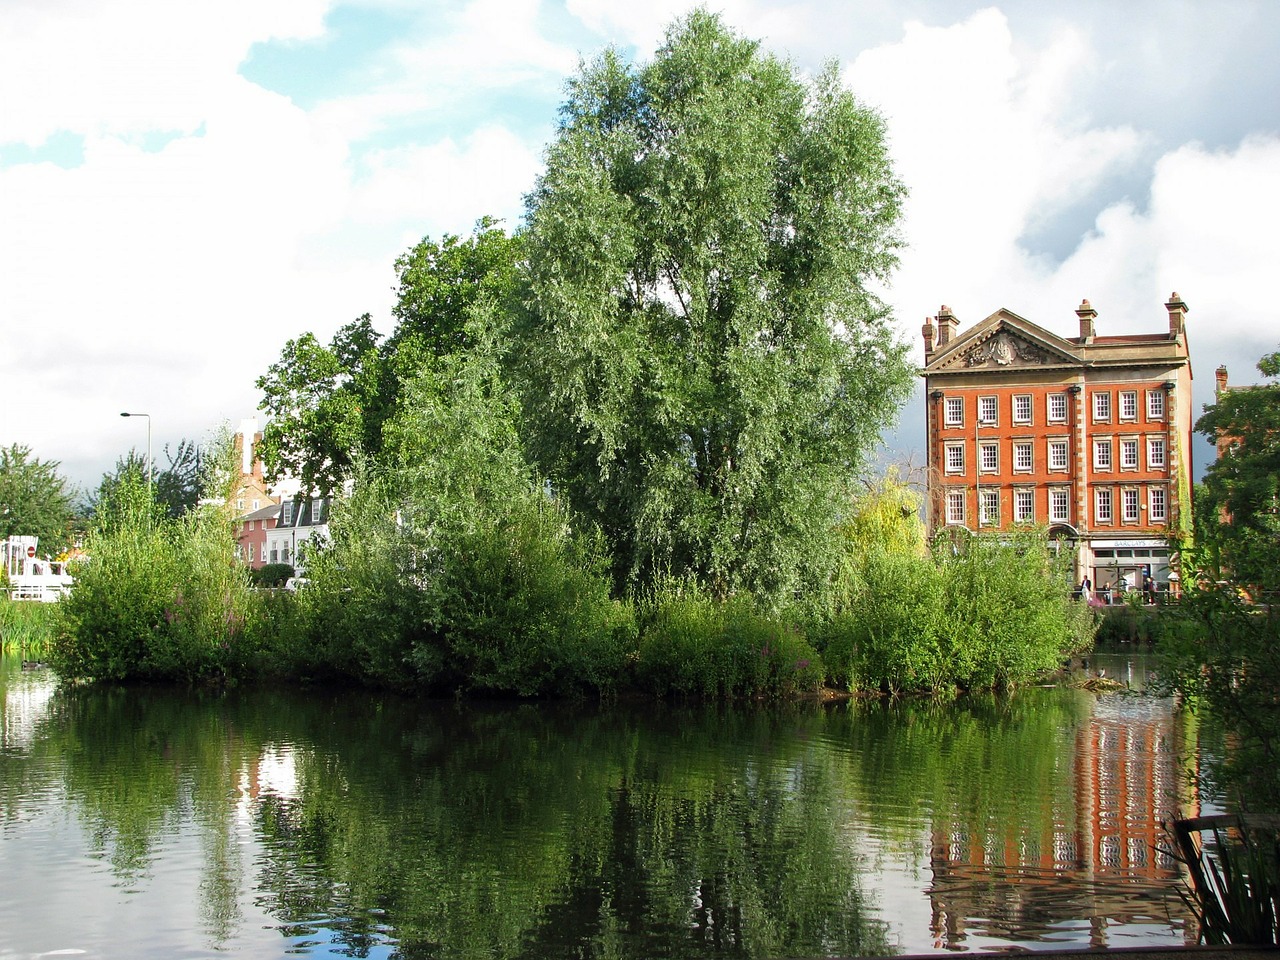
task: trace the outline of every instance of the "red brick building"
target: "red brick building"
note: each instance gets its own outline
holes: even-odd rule
[[[1076,311],[1080,336],[1066,339],[1003,308],[960,334],[959,322],[946,306],[924,324],[928,466],[927,522],[930,536],[961,528],[976,533],[1039,525],[1077,549],[1077,578],[1088,575],[1098,589],[1124,579],[1135,587],[1148,572],[1164,587],[1177,570],[1176,543],[1191,531],[1191,370],[1186,331],[1187,306],[1175,292],[1167,303],[1167,331],[1101,336],[1096,333],[1097,312],[1085,300]]]

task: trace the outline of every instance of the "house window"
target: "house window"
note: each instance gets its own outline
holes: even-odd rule
[[[945,400],[945,425],[949,427],[963,426],[964,418],[964,402],[962,397],[947,397]]]
[[[255,512],[260,509],[260,499],[255,498],[252,502],[252,508]]]
[[[985,442],[979,445],[980,461],[980,468],[983,473],[995,473],[999,470],[998,444],[993,442]]]
[[[1139,465],[1138,439],[1122,439],[1120,442],[1120,463],[1121,469],[1128,470],[1136,470]]]
[[[1149,513],[1149,520],[1153,522],[1164,522],[1167,518],[1167,496],[1165,487],[1155,486],[1148,489]]]
[[[1137,391],[1122,391],[1119,395],[1120,417],[1123,420],[1135,420],[1137,417]]]
[[[1138,521],[1139,517],[1139,493],[1137,489],[1133,488],[1125,488],[1122,492],[1122,521],[1128,523],[1133,523]]]
[[[1165,437],[1149,437],[1147,441],[1147,451],[1148,469],[1153,470],[1165,469],[1166,463]]]
[[[286,526],[291,525],[292,519],[293,506],[292,502],[287,502],[282,506],[281,523]]]
[[[1096,421],[1106,421],[1111,419],[1111,396],[1109,392],[1096,392],[1093,396],[1093,419]]]
[[[1066,470],[1066,440],[1051,440],[1048,443],[1048,467],[1051,470]]]
[[[289,548],[286,546],[281,549],[281,560],[284,564],[289,562]]]
[[[1094,469],[1097,471],[1110,471],[1112,468],[1112,444],[1110,439],[1095,440],[1094,445]]]
[[[1147,405],[1147,418],[1150,420],[1163,420],[1165,416],[1165,394],[1160,388],[1155,390],[1148,390],[1146,395]]]
[[[1067,418],[1067,395],[1063,393],[1048,394],[1048,399],[1047,418],[1049,422],[1054,422],[1058,423],[1065,422]]]
[[[1029,395],[1015,395],[1013,398],[1013,419],[1015,423],[1022,424],[1030,424],[1032,420],[1032,397]]]
[[[236,500],[236,506],[237,512],[244,512],[244,500],[241,498]]]
[[[260,550],[259,554],[260,562],[267,562],[268,553],[266,544],[262,543],[260,546]]]
[[[993,396],[984,396],[978,398],[978,414],[979,422],[984,424],[993,425],[997,423],[997,398]]]
[[[964,444],[958,442],[945,444],[945,472],[949,474],[962,474],[965,470]]]
[[[1031,441],[1015,441],[1013,445],[1013,467],[1016,472],[1030,472],[1033,468],[1033,445]]]
[[[999,490],[982,489],[981,494],[981,524],[991,526],[998,525],[999,519]]]
[[[1050,522],[1059,522],[1064,523],[1069,521],[1069,495],[1066,489],[1057,488],[1049,490],[1049,516]]]
[[[948,491],[946,501],[946,523],[951,524],[963,524],[965,520],[965,495],[963,491]]]
[[[1108,489],[1097,489],[1095,493],[1095,522],[1099,524],[1109,524],[1113,522],[1113,506],[1112,491]]]
[[[1029,522],[1034,519],[1034,498],[1033,491],[1028,489],[1019,489],[1014,491],[1014,521],[1020,523]]]

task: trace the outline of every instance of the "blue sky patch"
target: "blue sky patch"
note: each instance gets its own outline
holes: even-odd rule
[[[351,92],[353,77],[376,71],[378,52],[413,27],[416,18],[410,14],[374,8],[338,6],[326,19],[326,31],[321,38],[305,41],[276,41],[254,44],[239,70],[241,76],[259,86],[285,96],[304,109],[310,109],[320,103]]]
[[[41,145],[34,147],[20,143],[0,143],[0,168],[26,164],[51,163],[63,169],[73,169],[83,165],[85,139],[83,135],[67,131],[60,131],[47,138]]]

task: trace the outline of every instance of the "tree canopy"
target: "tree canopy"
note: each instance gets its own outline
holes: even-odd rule
[[[1224,391],[1197,422],[1196,430],[1214,441],[1225,440],[1221,455],[1206,471],[1197,510],[1201,529],[1206,532],[1227,574],[1243,584],[1272,595],[1280,591],[1280,378],[1280,351],[1262,356],[1257,368],[1269,382]]]
[[[914,376],[875,289],[895,267],[903,187],[892,171],[882,119],[842,87],[834,64],[812,82],[725,27],[718,16],[698,10],[674,25],[652,63],[636,67],[609,51],[573,77],[544,172],[527,200],[528,307],[510,333],[531,455],[573,509],[608,533],[619,581],[643,584],[662,576],[692,577],[722,596],[741,589],[779,599],[819,577],[852,481],[908,393]]]
[[[73,494],[64,478],[59,474],[60,462],[41,460],[33,456],[30,447],[14,444],[6,448],[0,448],[0,540],[15,535],[33,535],[39,538],[40,552],[55,555],[68,545],[73,514]]]
[[[264,430],[262,454],[268,475],[277,478],[288,473],[298,478],[305,492],[330,495],[339,488],[359,454],[379,462],[385,442],[384,428],[396,419],[409,384],[445,357],[472,349],[476,344],[467,327],[473,311],[509,300],[518,276],[519,240],[507,235],[495,219],[483,217],[468,238],[445,234],[439,242],[426,237],[395,261],[397,279],[396,330],[383,340],[367,314],[340,329],[327,347],[309,332],[287,343],[280,358],[256,384],[263,393],[262,407],[272,418]]]

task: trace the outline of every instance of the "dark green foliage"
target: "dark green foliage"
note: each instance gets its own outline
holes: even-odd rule
[[[1158,650],[1161,657],[1160,679],[1162,692],[1179,694],[1191,709],[1203,708],[1220,720],[1230,734],[1230,754],[1207,771],[1228,788],[1232,800],[1243,808],[1264,811],[1280,810],[1280,607],[1247,604],[1233,587],[1211,587],[1188,591],[1166,619]]]
[[[1280,351],[1262,357],[1257,366],[1268,382],[1259,385],[1231,389],[1220,395],[1196,424],[1196,430],[1216,442],[1221,438],[1229,442],[1226,450],[1207,470],[1195,504],[1198,532],[1207,540],[1201,547],[1212,564],[1206,572],[1212,580],[1227,579],[1246,586],[1256,599],[1280,600],[1280,379]]]
[[[259,568],[250,570],[249,575],[254,586],[275,588],[283,587],[287,581],[296,574],[293,565],[286,563],[268,563]]]
[[[1232,817],[1211,817],[1173,823],[1176,842],[1175,855],[1187,866],[1190,877],[1184,899],[1194,912],[1199,923],[1199,942],[1216,946],[1228,944],[1274,946],[1280,942],[1280,834],[1272,817],[1266,827]],[[1201,843],[1192,841],[1193,832],[1199,835]]]
[[[14,535],[37,536],[41,555],[56,556],[69,544],[73,511],[72,503],[73,497],[65,479],[59,475],[60,462],[32,458],[30,448],[17,444],[0,448],[0,540]]]
[[[646,603],[638,652],[637,671],[639,683],[657,694],[729,699],[762,696],[790,696],[800,693],[817,693],[823,674],[822,660],[796,628],[757,611],[749,599],[739,597],[722,603],[694,589],[665,585]]]

